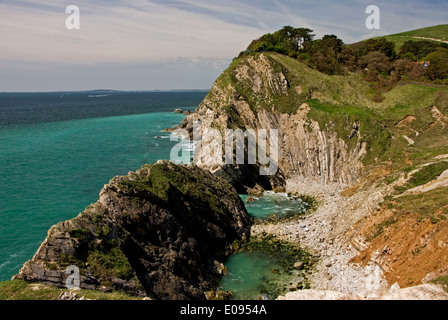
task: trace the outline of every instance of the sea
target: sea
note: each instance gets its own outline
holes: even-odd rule
[[[183,92],[125,92],[105,90],[83,92],[9,93],[0,93],[0,281],[10,280],[13,275],[17,274],[24,262],[32,258],[52,225],[74,218],[89,205],[97,201],[100,191],[114,176],[125,175],[130,171],[136,171],[144,165],[156,162],[160,159],[169,160],[171,148],[178,142],[170,141],[168,132],[162,131],[179,124],[186,117],[173,111],[177,109],[194,111],[206,95],[207,91]]]

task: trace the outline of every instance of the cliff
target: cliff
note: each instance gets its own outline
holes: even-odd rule
[[[318,242],[327,237],[344,239],[344,246],[349,246],[361,254],[350,263],[377,264],[390,285],[396,282],[402,287],[419,285],[428,278],[433,279],[446,275],[447,225],[446,172],[448,125],[448,90],[446,86],[416,81],[402,80],[382,91],[382,99],[377,99],[373,83],[369,83],[359,71],[342,75],[326,75],[293,58],[273,52],[250,53],[234,60],[227,70],[216,80],[210,92],[194,113],[184,120],[179,128],[193,134],[193,121],[200,120],[200,131],[204,137],[213,130],[219,130],[224,137],[226,129],[278,130],[278,171],[276,175],[262,176],[258,173],[262,163],[238,165],[218,165],[212,155],[221,146],[212,139],[203,141],[201,147],[201,157],[197,157],[196,164],[228,180],[241,192],[259,191],[260,187],[267,189],[282,190],[291,179],[303,185],[302,192],[312,192],[310,186],[337,186],[338,203],[334,198],[329,200],[329,207],[340,207],[322,229],[329,229],[326,234],[319,233],[311,247],[319,247]],[[280,226],[281,234],[285,232],[285,226]],[[291,228],[293,235],[299,227]]]
[[[362,85],[357,76],[332,78],[308,67],[294,59],[274,53],[260,53],[237,59],[231,65],[215,82],[210,92],[194,113],[187,118],[178,129],[184,129],[192,133],[194,121],[200,121],[202,136],[207,136],[208,131],[218,129],[224,138],[226,129],[230,129],[278,131],[278,171],[276,175],[260,176],[259,168],[264,166],[258,162],[253,166],[246,161],[244,165],[216,165],[213,158],[207,155],[218,147],[213,140],[202,142],[201,151],[204,156],[198,158],[195,164],[226,178],[241,192],[258,185],[266,189],[284,189],[285,180],[292,176],[316,180],[325,184],[335,182],[343,184],[352,184],[361,176],[366,161],[373,162],[375,157],[379,157],[383,149],[374,147],[379,144],[387,145],[390,137],[373,112],[355,106],[358,102],[368,103],[366,97],[358,93],[355,84]],[[265,150],[269,157],[270,150]]]
[[[65,271],[70,264],[80,269],[80,288],[106,291],[117,290],[158,299],[176,300],[181,299],[205,299],[205,291],[214,290],[220,274],[221,261],[225,258],[234,241],[250,236],[251,220],[247,213],[243,203],[229,183],[195,166],[180,166],[161,161],[156,164],[145,166],[135,173],[114,178],[102,189],[98,202],[90,206],[76,218],[53,226],[32,260],[25,263],[16,278],[63,287],[68,276]]]

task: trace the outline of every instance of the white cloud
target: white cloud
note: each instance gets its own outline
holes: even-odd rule
[[[206,59],[223,59],[239,53],[234,49],[243,50],[249,41],[260,34],[261,30],[253,27],[233,24],[208,15],[168,7],[146,1],[126,0],[121,6],[100,6],[78,1],[81,13],[81,30],[66,30],[64,21],[68,16],[65,12],[65,6],[61,5],[58,12],[54,10],[45,10],[33,6],[33,1],[29,1],[30,7],[0,4],[0,36],[3,48],[0,52],[0,59],[27,61],[43,61],[66,62],[86,64],[107,63],[139,63],[171,61],[183,56],[194,59],[200,56]]]
[[[8,71],[8,78],[3,71],[0,75],[0,88],[10,89],[13,83],[17,87],[27,79],[38,79],[39,87],[58,88],[65,82],[73,88],[73,71],[77,74],[76,81],[80,81],[85,72],[85,83],[92,85],[94,78],[99,87],[106,87],[114,79],[114,87],[118,78],[128,86],[141,87],[139,81],[145,76],[140,70],[149,71],[148,77],[155,77],[149,81],[154,86],[162,80],[167,85],[171,79],[164,78],[163,68],[170,67],[169,77],[175,77],[178,68],[178,79],[185,79],[185,85],[176,87],[189,87],[193,85],[186,72],[191,71],[199,88],[207,87],[204,83],[217,76],[240,51],[246,48],[251,41],[268,32],[273,32],[286,25],[313,29],[317,39],[325,34],[336,34],[347,43],[355,42],[369,37],[405,31],[446,22],[447,1],[429,0],[423,4],[417,1],[353,0],[332,1],[328,0],[203,0],[98,0],[94,2],[85,0],[62,0],[57,2],[48,0],[6,0],[0,2],[0,69]],[[365,8],[373,3],[381,8],[381,30],[373,32],[365,29]],[[75,3],[81,9],[81,30],[69,30],[65,28],[66,13],[64,8]],[[157,74],[149,72],[157,68]]]

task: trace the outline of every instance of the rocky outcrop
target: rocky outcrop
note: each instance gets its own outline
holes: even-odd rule
[[[350,121],[348,117],[344,125],[348,135],[342,137],[331,117],[336,115],[326,114],[330,120],[324,123],[310,114],[310,105],[306,102],[309,97],[297,83],[301,81],[306,84],[307,79],[292,80],[290,67],[273,59],[272,54],[260,54],[247,57],[231,66],[214,84],[210,92],[194,113],[185,119],[178,129],[185,129],[193,136],[193,123],[200,120],[200,131],[203,137],[211,130],[218,129],[224,138],[226,129],[259,130],[278,130],[278,171],[274,175],[264,176],[259,174],[261,163],[238,165],[218,165],[209,154],[218,148],[225,148],[214,141],[202,141],[201,152],[206,155],[194,162],[199,166],[209,170],[229,181],[241,192],[257,185],[267,189],[284,189],[286,179],[291,176],[317,180],[325,184],[335,182],[350,184],[360,176],[364,166],[362,160],[369,150],[361,132],[359,123]],[[289,112],[282,112],[277,106],[291,106]]]
[[[428,284],[423,285],[417,286],[410,288],[406,288],[402,289],[398,288],[392,288],[385,294],[380,296],[375,299],[368,299],[355,295],[345,294],[340,292],[327,290],[306,290],[289,293],[284,296],[278,298],[277,300],[355,300],[408,300],[406,301],[415,300],[424,300],[428,301],[437,300],[448,300],[448,293],[441,287],[443,286]]]
[[[76,218],[53,226],[32,260],[25,263],[16,278],[64,287],[68,275],[65,270],[69,266],[77,266],[80,272],[80,287],[85,289],[118,290],[137,295],[146,295],[155,299],[205,299],[205,292],[215,289],[220,274],[219,265],[230,251],[232,243],[250,235],[251,220],[242,201],[228,182],[195,166],[181,166],[160,160],[157,164],[145,166],[135,173],[114,178],[101,191],[99,201],[89,207]]]

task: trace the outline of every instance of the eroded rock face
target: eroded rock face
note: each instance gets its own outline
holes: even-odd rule
[[[205,299],[205,292],[214,289],[220,273],[215,266],[224,259],[234,241],[250,236],[251,220],[241,200],[232,186],[225,180],[195,166],[180,166],[160,160],[157,164],[145,166],[135,173],[114,178],[101,191],[99,201],[89,207],[75,219],[60,223],[50,229],[46,238],[32,260],[25,263],[16,278],[64,287],[68,276],[65,272],[68,265],[76,265],[80,270],[80,287],[86,289],[119,290],[138,295],[146,295],[155,299]]]
[[[239,165],[216,165],[216,161],[209,155],[220,146],[214,140],[202,142],[201,152],[206,155],[195,162],[198,166],[209,170],[231,182],[241,192],[258,185],[266,189],[283,190],[286,179],[291,176],[319,180],[324,184],[336,182],[346,184],[354,182],[361,174],[364,167],[361,161],[366,152],[367,147],[360,134],[358,124],[354,123],[346,124],[352,132],[350,138],[357,140],[350,149],[347,143],[347,137],[339,135],[330,121],[325,127],[320,126],[318,121],[309,116],[310,108],[308,104],[297,101],[289,97],[291,90],[301,90],[291,87],[288,78],[288,67],[279,64],[262,54],[249,57],[224,73],[214,84],[210,92],[194,113],[185,119],[178,129],[183,129],[192,134],[194,121],[200,121],[200,131],[203,137],[211,130],[218,129],[224,138],[224,129],[263,130],[278,130],[278,170],[275,175],[263,176],[259,174],[260,163]],[[283,113],[276,111],[279,99],[286,99],[297,112]]]

